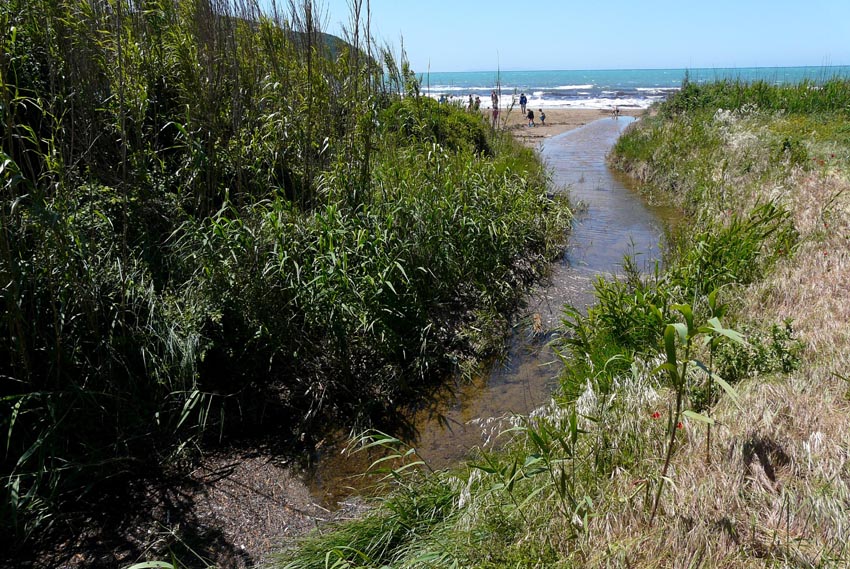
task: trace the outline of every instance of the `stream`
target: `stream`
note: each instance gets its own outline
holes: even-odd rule
[[[465,458],[471,449],[480,446],[506,426],[502,420],[516,414],[526,414],[548,402],[556,385],[559,368],[556,356],[548,345],[559,325],[563,306],[569,304],[584,312],[593,300],[593,283],[597,276],[615,274],[620,271],[624,254],[635,254],[639,268],[649,268],[661,258],[665,224],[675,221],[676,215],[672,209],[649,206],[641,199],[630,179],[608,169],[605,157],[622,132],[635,119],[622,116],[599,120],[546,140],[539,152],[551,174],[553,191],[569,192],[578,212],[574,220],[567,250],[562,258],[553,264],[550,276],[531,291],[525,307],[517,317],[503,357],[497,360],[472,382],[457,382],[437,406],[439,414],[424,412],[414,420],[419,436],[414,445],[419,456],[435,469],[448,467]],[[312,491],[315,497],[327,504],[342,496],[349,483],[344,476],[364,471],[370,464],[365,456],[362,464],[354,457],[329,452],[323,457],[312,482]]]

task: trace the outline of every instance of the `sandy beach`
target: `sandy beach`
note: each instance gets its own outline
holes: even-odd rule
[[[607,110],[593,109],[545,109],[546,125],[540,125],[538,109],[534,109],[536,127],[527,127],[527,120],[520,111],[518,106],[510,111],[502,110],[499,119],[503,128],[511,132],[517,140],[530,147],[535,147],[545,139],[579,127],[596,120],[611,116],[611,112]],[[640,116],[649,111],[645,109],[621,109],[620,116]],[[490,110],[484,111],[486,118],[491,119]]]

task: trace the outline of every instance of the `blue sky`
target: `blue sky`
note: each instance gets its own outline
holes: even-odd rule
[[[760,0],[646,1],[642,3],[617,0],[512,0],[371,0],[373,36],[397,47],[401,37],[415,72],[506,70],[733,67],[815,65],[850,65],[850,0]],[[325,15],[325,31],[341,34],[341,24],[349,20],[348,0],[315,0]]]

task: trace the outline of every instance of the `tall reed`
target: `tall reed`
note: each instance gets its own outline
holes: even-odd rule
[[[2,190],[0,209],[0,331],[0,423],[4,436],[0,522],[17,545],[50,524],[58,507],[74,502],[104,479],[191,455],[197,448],[235,435],[277,433],[294,447],[320,437],[323,428],[387,421],[463,357],[478,357],[461,332],[481,314],[511,309],[523,285],[537,276],[563,239],[569,213],[565,203],[546,198],[543,172],[530,153],[498,138],[478,118],[421,98],[407,60],[376,48],[370,34],[370,2],[354,1],[346,42],[321,32],[319,7],[311,0],[293,0],[263,12],[256,3],[238,0],[173,1],[11,0],[0,5],[0,123]]]

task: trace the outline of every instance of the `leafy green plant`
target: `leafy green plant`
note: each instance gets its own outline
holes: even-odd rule
[[[735,382],[742,378],[778,373],[790,373],[799,367],[802,344],[795,334],[791,320],[787,320],[780,324],[773,323],[768,330],[754,329],[750,331],[745,330],[748,340],[746,344],[725,344],[719,347],[716,354],[716,366],[719,374],[731,382]]]
[[[457,563],[429,533],[431,529],[455,515],[458,489],[450,484],[444,473],[431,471],[431,476],[422,476],[427,464],[415,455],[415,450],[397,438],[378,431],[369,431],[354,440],[349,451],[363,452],[376,451],[378,456],[369,469],[380,476],[383,482],[391,484],[384,490],[392,492],[381,501],[380,507],[367,514],[362,518],[307,538],[297,548],[283,554],[280,560],[286,569],[341,567],[379,567],[396,564],[412,557],[411,565],[427,561],[447,566]]]
[[[695,341],[701,336],[706,338],[711,350],[712,357],[718,343],[725,340],[743,344],[743,337],[733,330],[723,327],[717,315],[722,309],[716,302],[716,293],[712,293],[709,297],[711,316],[703,325],[696,324],[692,308],[687,305],[672,305],[673,309],[680,313],[685,321],[667,324],[664,329],[665,361],[656,370],[666,372],[675,393],[675,404],[668,414],[667,429],[669,440],[649,521],[651,526],[656,516],[665,480],[675,446],[677,432],[681,427],[680,420],[683,416],[707,423],[710,429],[713,420],[709,417],[691,410],[684,410],[683,405],[687,396],[689,375],[695,367],[707,373],[710,393],[712,382],[716,382],[733,397],[737,397],[734,389],[711,369],[711,361],[708,366],[701,362],[691,359]],[[677,349],[677,345],[682,348],[682,353]]]
[[[584,459],[580,455],[579,437],[587,432],[579,426],[579,417],[577,409],[573,407],[560,417],[560,421],[553,422],[545,418],[535,419],[527,418],[518,426],[505,432],[519,432],[528,443],[530,453],[526,456],[521,469],[522,477],[534,479],[535,489],[529,493],[522,504],[518,504],[518,509],[537,497],[541,492],[548,490],[550,495],[544,497],[547,501],[556,498],[562,516],[566,519],[579,521],[573,524],[574,531],[578,531],[587,526],[593,507],[593,501],[588,495],[579,495],[578,471],[581,467],[576,465]],[[539,477],[545,477],[545,484],[535,480]],[[515,458],[513,469],[515,472],[517,463]]]

